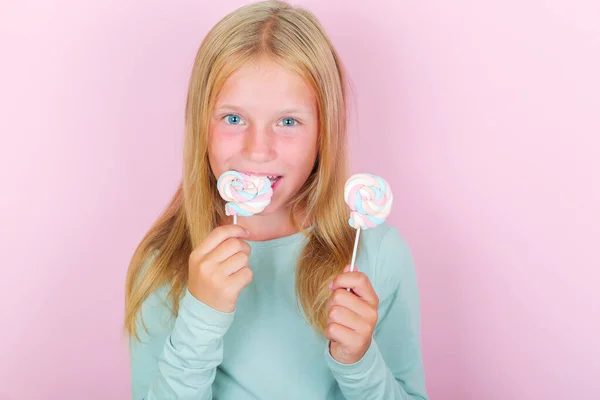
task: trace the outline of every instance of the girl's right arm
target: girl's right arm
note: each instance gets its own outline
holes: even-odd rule
[[[131,338],[130,343],[133,400],[178,399],[212,399],[212,386],[218,365],[223,361],[223,337],[233,320],[236,301],[241,291],[252,279],[252,272],[248,267],[249,245],[239,238],[248,235],[240,225],[229,225],[216,228],[190,255],[188,288],[180,303],[179,313],[174,321],[170,320],[170,310],[165,301],[164,294],[167,290],[162,289],[152,294],[142,305],[142,317],[148,333],[138,319],[138,331],[141,341]]]

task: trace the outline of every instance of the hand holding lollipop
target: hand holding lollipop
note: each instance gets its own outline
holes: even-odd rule
[[[391,211],[393,196],[390,186],[383,178],[373,175],[365,173],[356,174],[349,178],[345,185],[344,198],[351,210],[351,215],[348,223],[357,230],[350,270],[353,271],[361,228],[366,229],[373,228],[383,223]]]
[[[234,224],[237,224],[237,215],[250,216],[262,212],[270,203],[273,192],[271,185],[271,181],[265,176],[251,176],[236,171],[230,170],[222,174],[217,181],[217,187],[221,196],[227,203],[225,207],[226,211],[226,215],[234,217]]]
[[[328,324],[324,334],[329,340],[329,352],[334,359],[343,364],[352,364],[363,358],[371,344],[378,318],[378,311],[379,299],[370,281],[354,271],[354,266],[361,229],[373,228],[383,223],[390,212],[393,198],[390,188],[386,181],[379,177],[365,173],[353,175],[345,184],[344,197],[351,210],[349,224],[357,230],[352,259],[348,273],[339,274],[330,284],[329,288],[333,291],[338,293],[336,297],[332,294],[326,306]],[[349,292],[354,289],[356,293],[336,292],[344,287]],[[340,309],[345,309],[343,313]]]
[[[237,215],[249,216],[262,211],[270,202],[272,193],[271,182],[265,177],[258,177],[250,176],[234,171],[227,171],[219,178],[217,185],[220,195],[227,201],[225,214],[234,216],[234,225],[221,226],[213,230],[209,234],[190,255],[188,287],[190,293],[197,299],[216,310],[227,313],[234,311],[241,290],[252,281],[253,274],[249,267],[250,246],[242,239],[248,237],[248,232],[242,227],[237,225]]]

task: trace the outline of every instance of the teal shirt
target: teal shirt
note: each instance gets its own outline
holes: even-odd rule
[[[420,341],[420,312],[418,288],[412,256],[408,245],[394,227],[384,224],[361,232],[360,252],[356,262],[357,268],[368,276],[380,300],[379,316],[371,345],[361,360],[353,364],[341,364],[330,356],[327,339],[314,331],[303,317],[295,298],[295,267],[307,238],[303,233],[261,242],[249,241],[251,252],[249,265],[254,273],[253,281],[241,292],[235,312],[229,313],[219,312],[199,301],[188,290],[181,300],[179,314],[175,319],[170,316],[170,308],[166,300],[167,286],[159,289],[145,301],[142,307],[142,315],[149,332],[145,332],[138,318],[138,330],[142,343],[132,339],[130,343],[132,394],[135,400],[201,399],[234,400],[328,400],[332,399],[364,400],[427,399]]]

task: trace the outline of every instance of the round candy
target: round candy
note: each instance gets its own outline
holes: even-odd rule
[[[366,229],[373,228],[383,223],[386,217],[390,214],[393,198],[390,186],[383,178],[371,174],[362,173],[356,174],[349,178],[345,185],[344,197],[351,210],[351,216],[348,223],[354,228]]]
[[[262,212],[270,203],[273,192],[271,186],[271,181],[265,176],[251,176],[235,171],[227,171],[218,178],[217,187],[221,196],[227,203],[225,207],[226,215],[231,216],[235,215],[246,216],[250,216]]]

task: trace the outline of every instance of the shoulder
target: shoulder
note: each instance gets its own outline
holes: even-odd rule
[[[397,228],[385,222],[372,229],[361,230],[361,246],[376,247],[380,250],[388,250],[398,245],[402,247],[408,247],[407,242],[400,233]]]
[[[384,223],[375,228],[361,231],[361,235],[360,252],[364,253],[361,258],[366,269],[364,272],[368,275],[377,293],[381,300],[385,299],[395,291],[403,282],[411,279],[414,274],[414,265],[412,253],[408,243],[395,226]],[[357,262],[360,271],[362,266]]]

